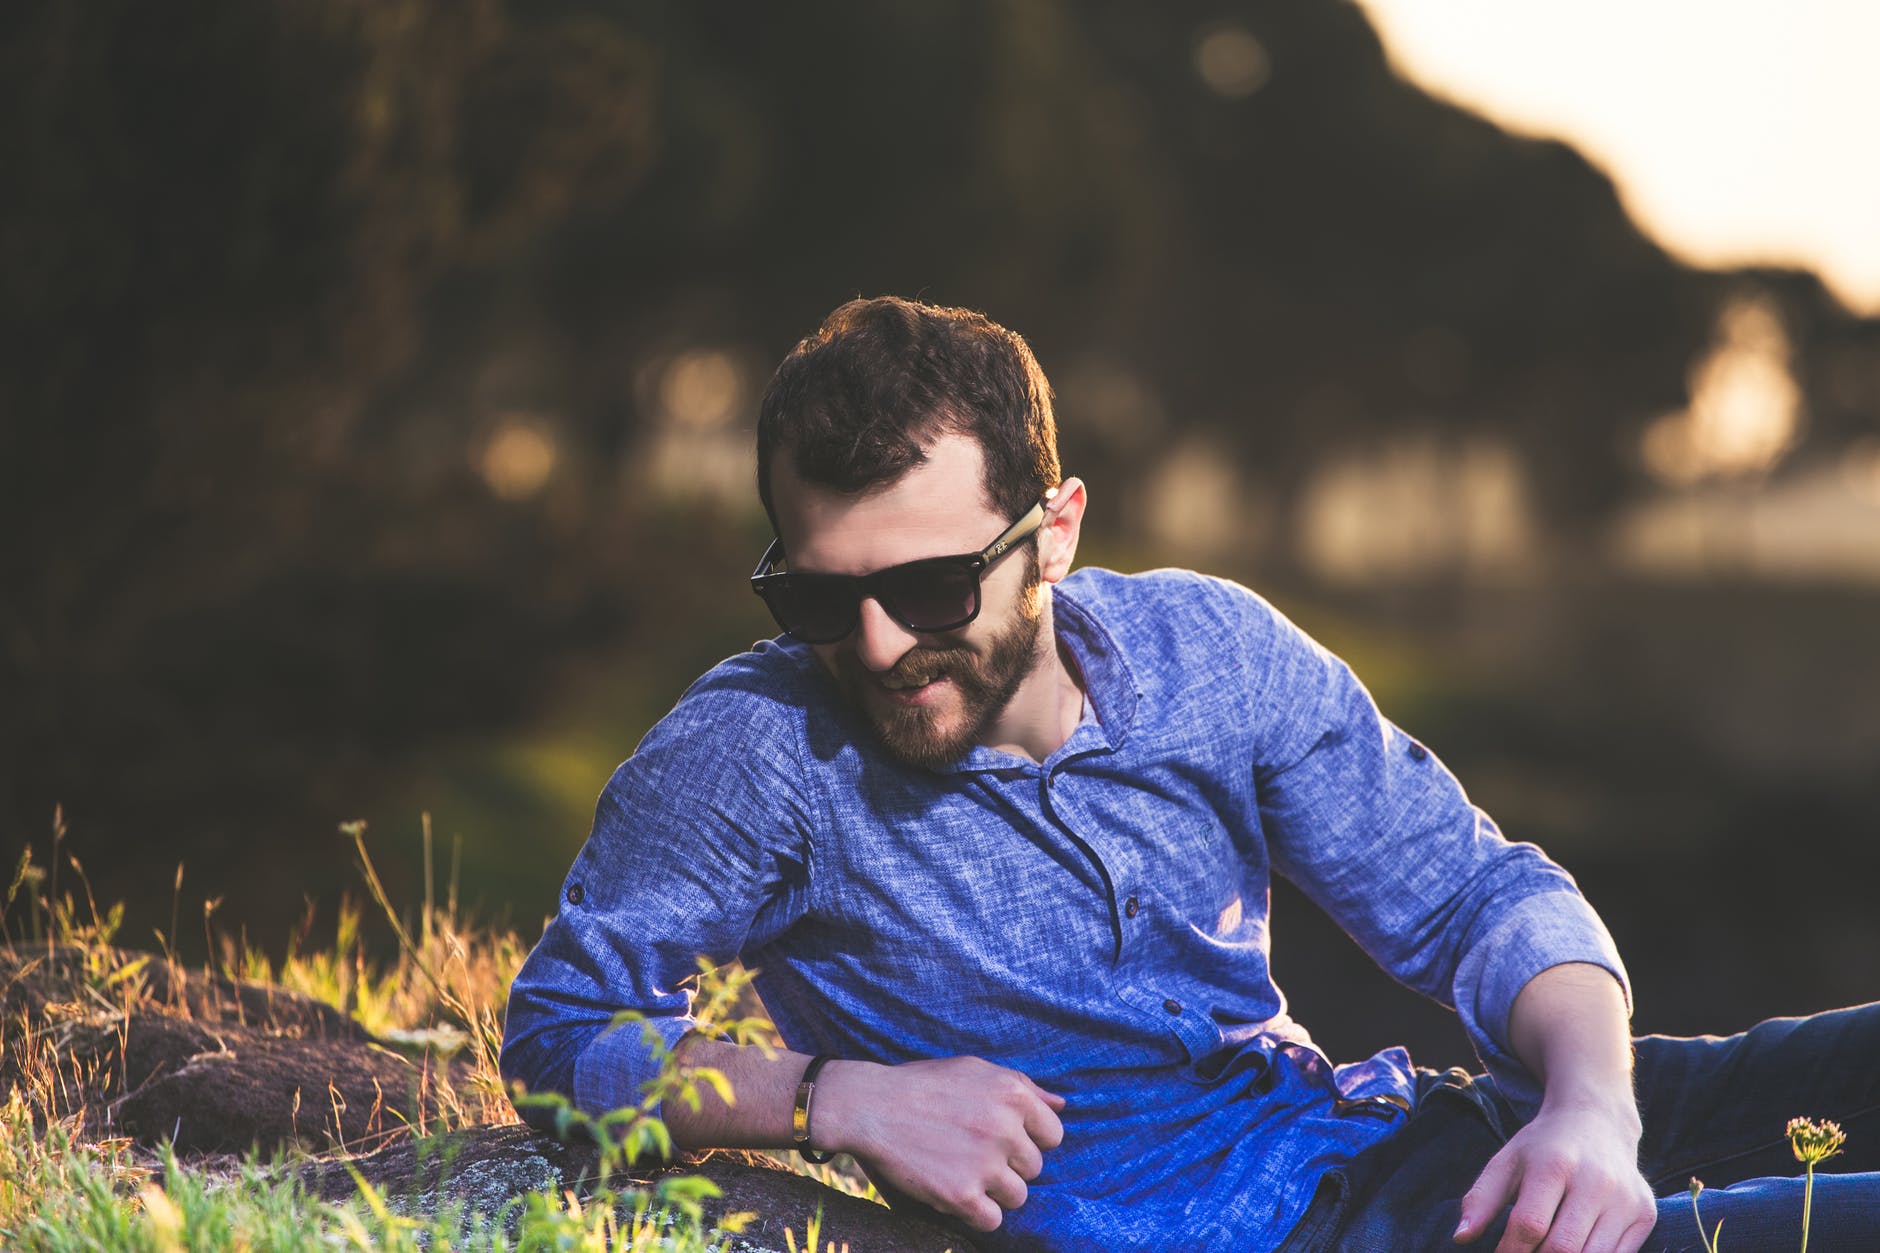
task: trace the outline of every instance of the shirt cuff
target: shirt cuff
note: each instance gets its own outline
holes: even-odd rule
[[[596,1117],[621,1108],[639,1106],[664,1062],[678,1042],[696,1023],[691,1017],[656,1016],[607,1027],[597,1034],[578,1055],[574,1068],[574,1103],[581,1112]],[[659,1104],[647,1112],[656,1119],[662,1113]]]
[[[1542,1094],[1540,1084],[1512,1052],[1508,1025],[1515,999],[1528,982],[1545,969],[1568,963],[1585,963],[1605,968],[1619,984],[1629,1018],[1632,1011],[1632,995],[1627,974],[1611,935],[1593,908],[1576,892],[1559,891],[1528,897],[1516,903],[1470,950],[1459,965],[1456,982],[1458,1011],[1483,1063],[1501,1091],[1526,1119],[1538,1110]]]

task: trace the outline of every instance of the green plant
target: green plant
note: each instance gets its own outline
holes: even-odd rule
[[[1836,1122],[1798,1117],[1790,1120],[1785,1129],[1793,1154],[1805,1166],[1806,1176],[1802,1225],[1801,1253],[1807,1253],[1812,1207],[1814,1166],[1840,1153],[1846,1139],[1844,1130]],[[1697,1201],[1705,1186],[1694,1176],[1689,1183],[1693,1210],[1705,1253],[1720,1253],[1721,1219],[1709,1234],[1705,1233]]]
[[[1723,1220],[1719,1221],[1711,1233],[1707,1235],[1704,1230],[1701,1215],[1698,1206],[1698,1199],[1705,1186],[1695,1176],[1690,1179],[1690,1192],[1694,1215],[1696,1219],[1703,1248],[1706,1253],[1719,1253],[1718,1243]]]
[[[674,1148],[669,1132],[656,1112],[668,1101],[678,1101],[694,1112],[701,1109],[704,1089],[710,1088],[725,1105],[735,1104],[735,1095],[725,1075],[715,1068],[681,1065],[652,1023],[636,1010],[615,1015],[609,1030],[621,1030],[638,1023],[643,1041],[659,1064],[653,1078],[644,1084],[641,1102],[594,1117],[577,1110],[559,1093],[530,1094],[517,1088],[511,1095],[516,1107],[549,1111],[557,1136],[565,1139],[578,1129],[600,1146],[602,1179],[614,1169],[632,1165],[649,1153],[664,1161],[671,1158]],[[774,1029],[767,1019],[733,1014],[754,975],[741,967],[717,967],[700,958],[694,1011],[699,1031],[767,1050],[774,1048]]]
[[[1840,1152],[1846,1138],[1844,1131],[1835,1122],[1796,1118],[1788,1123],[1786,1130],[1794,1156],[1805,1165],[1806,1177],[1801,1253],[1806,1253],[1809,1235],[1809,1225],[1812,1209],[1813,1176],[1815,1166]]]

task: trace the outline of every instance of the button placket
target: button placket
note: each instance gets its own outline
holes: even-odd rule
[[[1058,774],[1046,768],[1039,777],[1038,794],[1043,815],[1078,846],[1102,879],[1107,894],[1101,903],[1116,933],[1118,966],[1122,965],[1126,948],[1125,933],[1115,923],[1119,877],[1122,872],[1134,877],[1135,869],[1125,865],[1113,849],[1106,848],[1100,824],[1084,821],[1076,806],[1070,803],[1064,788],[1052,786]],[[1074,796],[1078,789],[1071,787],[1068,792]]]

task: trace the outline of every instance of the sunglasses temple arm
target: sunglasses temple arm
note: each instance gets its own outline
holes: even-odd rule
[[[1042,525],[1046,507],[1045,500],[1037,503],[980,553],[981,560],[989,565],[1018,543],[1027,538]]]
[[[774,539],[764,551],[751,575],[752,581],[770,572],[781,556],[781,539]]]

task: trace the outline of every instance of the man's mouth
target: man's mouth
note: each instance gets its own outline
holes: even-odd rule
[[[897,700],[915,699],[947,678],[946,673],[943,671],[929,676],[917,678],[906,678],[890,676],[883,676],[879,681],[882,687]]]

